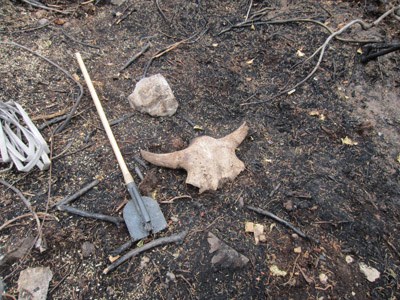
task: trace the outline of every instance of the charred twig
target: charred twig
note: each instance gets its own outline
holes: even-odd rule
[[[309,74],[302,80],[290,88],[289,89],[285,89],[267,100],[258,101],[254,102],[243,103],[240,105],[244,105],[259,104],[269,102],[274,99],[288,93],[294,92],[296,89],[298,87],[304,83],[313,76],[318,69],[322,61],[325,52],[327,47],[333,38],[341,34],[353,25],[358,24],[362,27],[363,30],[367,30],[377,25],[386,17],[392,13],[395,9],[399,9],[400,5],[393,8],[385,13],[375,21],[371,23],[367,23],[359,19],[353,20],[348,23],[339,30],[332,33],[318,49],[310,56],[305,61],[309,60],[315,56],[319,53],[319,57],[317,62],[315,66]]]
[[[86,43],[78,40],[73,37],[66,32],[67,31],[61,30],[62,33],[68,38],[75,42],[84,46],[86,46],[91,48],[100,49],[98,50],[102,49],[98,46]]]
[[[253,0],[250,0],[249,6],[247,12],[245,19],[246,22],[249,18],[250,12],[253,4]]]
[[[65,198],[52,206],[52,207],[64,205],[68,204],[75,200],[84,194],[95,186],[100,182],[96,179],[72,195]]]
[[[38,236],[37,240],[36,245],[42,252],[42,247],[43,235],[41,225],[39,218],[37,214],[34,210],[29,201],[22,193],[21,191],[6,181],[1,179],[0,178],[0,183],[8,188],[12,190],[18,195],[30,212],[34,218],[36,222],[37,226]]]
[[[0,227],[0,231],[8,227],[13,223],[21,219],[34,216],[31,214],[33,213],[28,213],[16,217],[7,221],[2,225]],[[47,213],[42,212],[38,212],[36,213],[38,217],[43,219],[48,217],[56,220],[58,219],[54,216]]]
[[[400,44],[394,44],[392,45],[388,45],[384,47],[379,47],[379,49],[383,49],[385,50],[378,51],[374,51],[373,52],[372,47],[367,47],[367,49],[366,54],[363,55],[361,59],[362,64],[363,63],[366,63],[377,58],[377,57],[382,56],[395,51],[400,50]]]
[[[120,254],[128,249],[134,244],[135,240],[132,239],[122,245],[116,249],[111,252],[112,256],[116,256]]]
[[[189,195],[180,195],[182,196],[177,196],[170,199],[171,200],[160,201],[160,203],[165,204],[170,204],[174,203],[175,200],[189,198],[187,199],[191,199],[193,198]]]
[[[190,37],[177,42],[168,46],[167,47],[160,50],[153,56],[151,58],[147,64],[144,71],[143,78],[146,77],[148,70],[150,67],[153,61],[158,58],[171,51],[179,46],[179,45],[192,42],[193,39],[197,40],[196,37],[199,38],[208,30],[208,28],[203,31],[204,32],[196,33]]]
[[[131,9],[127,14],[126,11],[133,6],[133,4],[132,4],[128,6],[127,6],[125,10],[122,12],[122,16],[121,18],[116,20],[113,24],[114,25],[116,24],[117,25],[127,18],[129,16],[135,11],[135,8]]]
[[[57,207],[59,211],[64,211],[84,217],[96,219],[104,221],[113,223],[117,226],[118,226],[124,221],[123,218],[119,217],[115,217],[97,213],[93,213],[89,212],[66,205],[58,205]]]
[[[123,116],[120,118],[110,121],[110,126],[112,126],[116,125],[125,120],[135,115],[135,113],[132,113],[128,114],[124,116]]]
[[[147,51],[150,47],[150,43],[147,43],[141,50],[125,63],[125,64],[120,70],[120,72],[124,70],[125,69],[137,59]]]
[[[155,1],[157,8],[157,9],[164,20],[164,21],[168,23],[168,21],[166,17],[159,4],[159,0],[155,0]]]
[[[268,217],[274,220],[291,229],[300,236],[305,239],[307,239],[317,243],[319,243],[319,242],[310,237],[305,234],[300,230],[294,226],[290,223],[282,219],[270,212],[269,211],[254,207],[249,205],[250,206],[247,206],[248,209]]]
[[[104,268],[103,274],[107,274],[116,268],[124,262],[129,259],[138,255],[143,252],[153,248],[156,247],[171,243],[178,243],[183,241],[183,240],[186,236],[189,230],[185,230],[178,234],[177,234],[167,237],[160,238],[152,241],[146,244],[139,248],[136,248],[130,251],[126,254],[121,257],[113,263],[109,265],[105,270]]]
[[[55,12],[63,14],[69,14],[72,12],[64,11],[63,11],[46,6],[39,3],[35,1],[23,0],[21,0],[21,1],[30,5],[34,7],[40,8],[46,10]]]
[[[65,119],[63,123],[54,131],[54,133],[58,133],[62,131],[68,124],[74,115],[80,102],[83,95],[83,86],[66,70],[51,60],[32,50],[24,46],[14,42],[8,42],[0,41],[0,44],[3,44],[17,47],[25,50],[43,59],[61,71],[79,87],[79,92],[74,104],[68,115]]]

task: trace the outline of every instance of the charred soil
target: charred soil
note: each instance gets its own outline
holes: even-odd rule
[[[0,271],[8,294],[16,295],[19,272],[28,267],[49,266],[53,273],[48,299],[399,299],[400,224],[400,59],[398,50],[362,65],[362,44],[332,39],[316,73],[292,93],[274,97],[280,91],[291,87],[308,75],[319,57],[301,63],[325,42],[330,33],[317,23],[288,21],[280,24],[264,24],[269,20],[314,19],[336,30],[355,18],[371,23],[390,8],[379,1],[124,1],[119,7],[107,1],[41,1],[47,6],[70,14],[32,7],[23,1],[2,0],[0,16],[0,42],[16,42],[56,62],[85,84],[73,53],[80,51],[110,120],[119,120],[112,128],[130,170],[138,165],[145,176],[140,189],[161,202],[185,195],[168,204],[160,204],[169,225],[168,229],[144,241],[189,229],[183,243],[159,247],[138,256],[106,275],[101,272],[109,263],[109,253],[130,239],[126,227],[81,217],[51,209],[52,205],[97,178],[101,183],[71,204],[85,210],[121,217],[121,204],[129,198],[120,171],[87,89],[73,118],[61,133],[52,134],[57,125],[44,126],[42,133],[52,149],[52,170],[20,173],[14,169],[0,173],[0,177],[21,190],[37,212],[48,212],[42,228],[48,249],[41,253],[33,247],[26,255],[0,266]],[[44,116],[71,109],[79,90],[74,82],[41,58],[13,45],[0,44],[0,101],[13,100],[21,104],[38,126],[45,122]],[[195,136],[206,135],[219,138],[235,130],[244,120],[250,126],[249,133],[236,152],[247,168],[233,181],[226,183],[216,191],[199,194],[197,189],[185,184],[186,172],[136,163],[141,149],[162,153],[183,149]],[[149,75],[160,73],[167,79],[180,105],[175,116],[156,118],[131,110],[127,98],[145,72]],[[207,239],[208,231],[251,260],[243,269],[223,270],[212,266]],[[390,15],[367,32],[356,24],[339,37],[357,40],[381,40],[387,43],[399,43],[400,21]],[[37,235],[35,220],[25,217],[0,230],[0,254],[11,253],[25,237]],[[0,186],[0,225],[29,211],[13,191]],[[314,239],[310,241],[294,235],[290,229],[247,209],[247,204],[265,209],[288,221]],[[243,230],[246,220],[267,226],[267,241],[256,245],[253,236]],[[380,277],[371,283],[360,270],[360,262],[380,271]],[[151,47],[127,68],[121,71],[126,62],[148,43]],[[263,16],[250,24],[225,30],[261,12]],[[271,265],[287,272],[287,276],[274,276]],[[184,41],[158,57],[151,58],[178,41]]]

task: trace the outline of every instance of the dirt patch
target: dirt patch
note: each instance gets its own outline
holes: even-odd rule
[[[68,1],[41,1],[50,7],[73,12],[67,15],[31,7],[21,1],[7,1],[2,4],[0,31],[2,41],[14,41],[49,58],[83,81],[74,53],[78,51],[82,54],[109,119],[114,120],[127,116],[112,128],[129,167],[133,171],[140,148],[161,153],[183,148],[194,138],[204,134],[219,138],[231,132],[246,121],[250,128],[248,136],[236,151],[247,168],[234,180],[215,192],[198,193],[197,189],[185,183],[185,171],[138,165],[146,177],[141,189],[161,202],[183,195],[191,196],[160,205],[169,223],[168,229],[155,237],[167,236],[189,228],[188,235],[182,244],[157,248],[131,260],[108,275],[102,274],[111,252],[129,239],[126,227],[71,215],[51,209],[47,212],[54,217],[44,221],[43,230],[48,248],[43,254],[34,248],[25,256],[0,267],[7,294],[17,295],[17,282],[20,271],[28,267],[49,266],[53,273],[48,299],[315,299],[398,299],[399,249],[400,165],[397,159],[400,152],[399,67],[398,51],[365,64],[360,63],[359,44],[334,40],[327,49],[320,66],[313,77],[291,94],[273,98],[280,90],[291,87],[309,74],[315,65],[315,59],[303,65],[298,49],[308,57],[324,42],[329,33],[323,27],[313,23],[295,22],[268,25],[257,22],[219,34],[230,26],[245,20],[250,1],[158,1],[163,17],[154,1],[126,1],[120,6],[112,5],[109,0],[72,3]],[[75,116],[63,132],[51,136],[57,125],[45,126],[42,133],[52,148],[53,161],[51,172],[34,170],[27,174],[18,173],[15,169],[0,174],[2,178],[22,191],[37,212],[45,212],[48,207],[97,178],[100,184],[72,204],[84,210],[118,216],[122,214],[117,209],[128,197],[119,169],[87,89]],[[18,47],[0,44],[0,100],[20,102],[32,118],[71,109],[78,91],[75,83],[42,59]],[[263,19],[313,18],[335,29],[356,18],[371,22],[388,9],[373,1],[366,5],[364,1],[254,1],[250,14],[264,9]],[[155,118],[132,111],[126,99],[148,66],[147,75],[162,73],[168,81],[180,105],[174,117]],[[208,232],[212,232],[225,243],[251,260],[242,270],[221,270],[212,266],[207,240]],[[26,237],[36,235],[35,222],[29,218],[22,218],[0,232],[0,253],[5,254]],[[357,25],[344,34],[345,38],[366,39],[383,38],[387,42],[398,42],[399,22],[389,16],[368,34]],[[3,185],[0,191],[0,224],[28,212],[20,199]],[[246,209],[246,204],[266,209],[288,221],[320,243],[314,243],[295,235],[286,227]],[[256,245],[253,236],[243,230],[246,220],[265,225],[267,242]],[[358,267],[361,262],[380,271],[380,278],[370,283]],[[151,48],[124,71],[119,70],[148,42]],[[188,41],[148,63],[157,52],[189,37]],[[270,269],[273,265],[287,272],[287,276],[274,276]],[[358,145],[344,145],[341,140],[349,138]],[[38,127],[45,121],[35,120]],[[265,100],[259,104],[247,104]]]

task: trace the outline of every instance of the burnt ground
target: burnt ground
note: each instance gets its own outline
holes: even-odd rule
[[[260,24],[231,30],[219,35],[222,30],[245,19],[250,1],[158,1],[166,19],[161,16],[154,1],[127,1],[119,7],[104,0],[94,5],[94,1],[41,1],[61,10],[73,10],[72,14],[62,14],[34,8],[21,1],[2,0],[0,16],[0,40],[19,43],[53,60],[72,74],[82,77],[73,53],[78,51],[82,54],[110,121],[128,116],[112,127],[130,169],[134,169],[140,148],[156,152],[170,152],[185,147],[195,136],[206,135],[221,137],[237,128],[243,121],[247,121],[251,130],[236,152],[247,168],[234,180],[216,191],[199,194],[197,189],[185,184],[186,172],[152,166],[140,167],[147,178],[141,188],[162,202],[184,194],[192,197],[160,205],[170,225],[168,229],[144,241],[190,229],[184,242],[156,248],[130,260],[108,275],[102,275],[111,251],[130,239],[126,227],[80,217],[52,209],[42,226],[48,249],[41,253],[35,247],[22,257],[1,265],[0,271],[8,294],[16,296],[19,272],[28,267],[49,266],[53,273],[48,299],[399,299],[399,251],[400,162],[399,52],[388,54],[366,64],[360,62],[360,44],[332,40],[315,75],[292,94],[273,98],[280,90],[291,87],[307,75],[315,65],[316,59],[302,65],[298,50],[309,56],[325,41],[329,32],[315,23],[293,22],[272,25]],[[117,216],[123,213],[118,209],[128,197],[119,169],[86,87],[76,115],[63,132],[51,136],[57,125],[46,126],[41,133],[52,146],[53,165],[50,171],[33,170],[26,174],[13,170],[1,172],[0,177],[21,190],[37,212],[45,212],[46,208],[78,190],[97,177],[99,184],[72,204],[82,209]],[[70,110],[77,96],[77,86],[60,71],[43,60],[18,47],[0,44],[0,100],[14,100],[23,106],[38,126],[44,122],[42,116]],[[251,13],[269,7],[262,19],[313,18],[335,29],[358,17],[370,23],[388,9],[376,1],[253,1]],[[173,117],[154,118],[131,110],[127,99],[152,56],[160,50],[198,33],[196,37],[154,60],[146,74],[163,73],[181,106]],[[209,231],[251,260],[245,268],[237,270],[212,267],[207,237]],[[399,43],[400,23],[390,16],[369,31],[362,31],[357,24],[341,36],[355,40],[376,39]],[[26,217],[1,230],[0,250],[3,255],[17,248],[23,238],[37,234],[34,220]],[[16,194],[2,185],[0,192],[0,225],[28,211]],[[266,209],[286,220],[321,243],[316,243],[294,236],[292,231],[247,209],[242,203]],[[267,226],[267,242],[256,245],[253,236],[243,230],[246,220]],[[378,270],[381,276],[372,283],[358,269],[361,262]],[[118,70],[149,41],[151,48],[123,72]],[[274,265],[289,273],[284,277],[273,276],[269,268]],[[91,253],[82,253],[87,242],[95,246]],[[62,31],[78,40],[99,48],[92,48],[70,39]],[[341,142],[347,136],[358,145],[346,145]],[[176,280],[167,282],[168,272],[175,274]],[[45,18],[51,24],[37,28]],[[320,273],[328,277],[327,283],[321,282]],[[355,262],[346,263],[346,256],[351,256]],[[301,247],[301,254],[294,253],[295,247]],[[150,261],[143,267],[143,257]],[[264,100],[264,103],[243,105]],[[194,129],[194,123],[204,130]]]

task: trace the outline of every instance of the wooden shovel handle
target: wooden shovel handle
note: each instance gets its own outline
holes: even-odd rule
[[[129,171],[121,153],[115,138],[108,121],[102,106],[89,75],[81,56],[78,51],[75,55],[80,67],[89,90],[104,128],[112,147],[123,175],[126,184],[133,182],[133,178]]]

